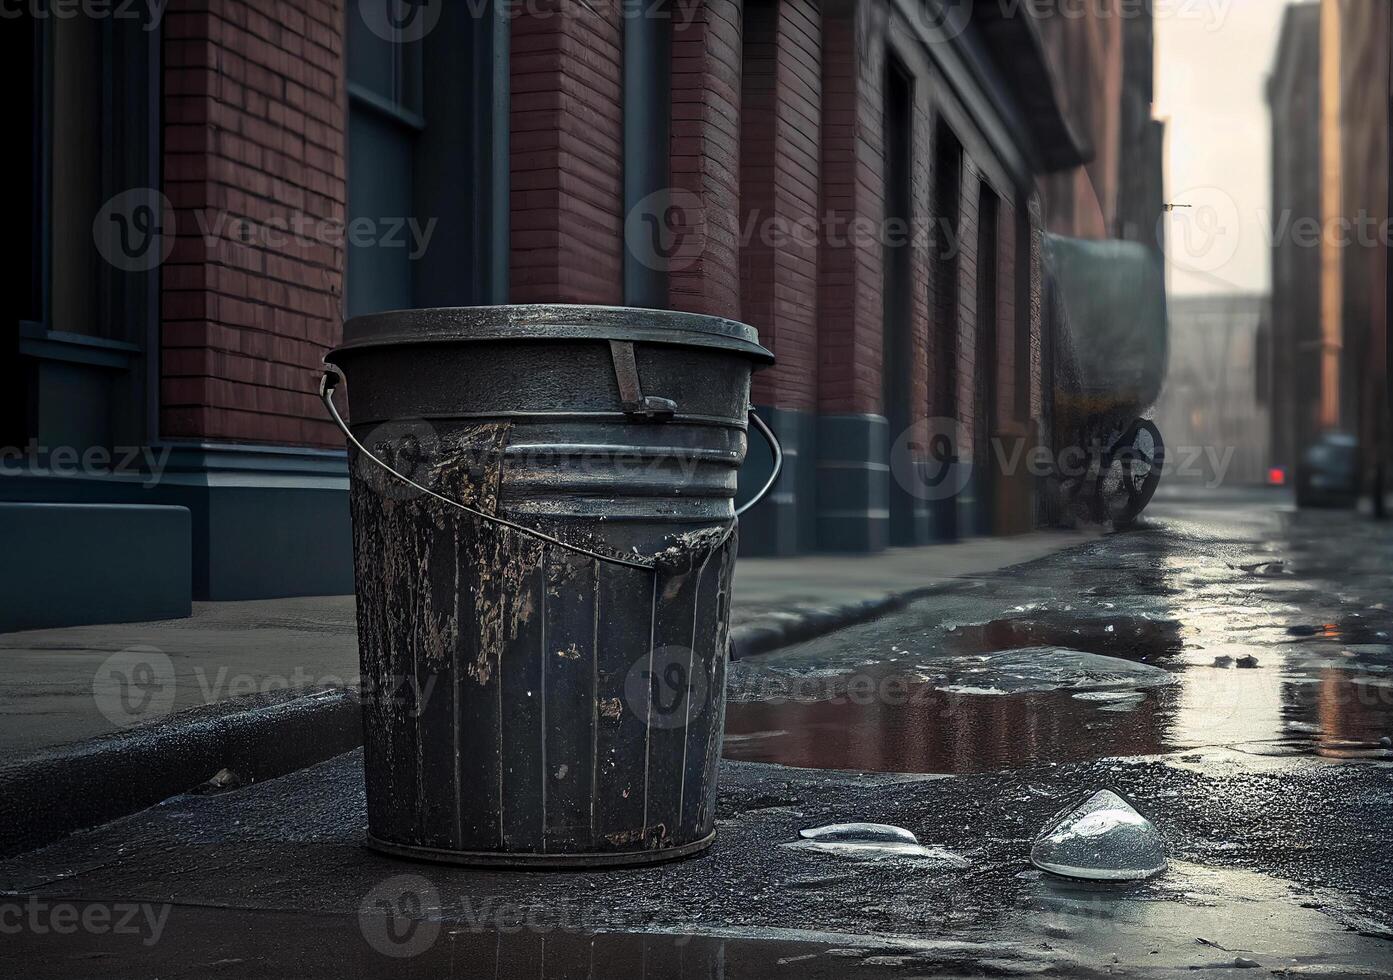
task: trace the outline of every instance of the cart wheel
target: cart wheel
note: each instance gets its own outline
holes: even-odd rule
[[[1128,428],[1107,453],[1100,473],[1096,490],[1104,513],[1117,527],[1131,524],[1150,502],[1160,482],[1164,468],[1165,446],[1158,428],[1150,420],[1138,419]]]

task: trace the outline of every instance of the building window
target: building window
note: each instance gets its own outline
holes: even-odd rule
[[[29,152],[18,163],[28,187],[28,255],[5,268],[0,375],[0,445],[17,445],[32,438],[41,444],[87,446],[142,442],[155,438],[153,388],[158,342],[158,267],[174,238],[162,236],[168,215],[159,204],[159,29],[140,18],[39,16],[23,11],[6,28],[5,69],[18,130],[29,136]]]
[[[508,23],[505,4],[439,4],[429,8],[382,1],[388,17],[374,4],[351,4],[348,16],[348,211],[346,311],[351,315],[403,308],[473,305],[506,302],[508,238]],[[394,7],[414,12],[410,18],[391,17]]]

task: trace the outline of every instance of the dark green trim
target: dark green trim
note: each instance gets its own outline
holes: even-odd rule
[[[13,559],[0,564],[0,632],[94,623],[129,622],[187,617],[191,612],[191,523],[189,510],[175,506],[0,502],[0,533]]]
[[[881,415],[837,415],[819,417],[817,431],[817,543],[820,551],[875,552],[887,547],[889,523],[888,493],[891,476],[889,462],[889,425]]]

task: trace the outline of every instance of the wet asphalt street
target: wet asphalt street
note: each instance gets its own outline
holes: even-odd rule
[[[1252,755],[1393,760],[1393,527],[1350,512],[1296,512],[1282,495],[1259,489],[1211,500],[1197,493],[1154,505],[1142,525],[1055,556],[966,582],[955,593],[922,601],[901,613],[736,666],[725,746],[727,757],[814,767],[933,773],[958,773],[1112,756],[1141,756],[1223,746]]]
[[[1387,838],[1393,795],[1393,643],[1393,529],[1350,514],[1295,514],[1280,497],[1257,493],[1157,502],[1143,527],[1099,538],[1065,554],[971,581],[891,617],[733,667],[716,846],[694,859],[645,869],[567,873],[490,873],[402,863],[362,850],[361,756],[354,753],[290,776],[211,796],[187,796],[0,866],[2,962],[33,976],[300,976],[889,977],[939,975],[1388,975],[1393,972],[1393,853]],[[1171,861],[1167,872],[1135,885],[1069,883],[1030,868],[1030,841],[1055,811],[1105,787],[1124,794],[1159,827]],[[804,827],[851,819],[903,825],[945,858],[862,860],[791,847]],[[55,909],[131,914],[128,931],[53,928]]]

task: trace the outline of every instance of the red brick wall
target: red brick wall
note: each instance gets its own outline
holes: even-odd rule
[[[957,371],[956,376],[956,417],[962,424],[960,453],[965,458],[970,457],[975,449],[976,395],[977,287],[978,204],[980,171],[971,154],[965,150],[963,154],[959,226]]]
[[[675,13],[672,43],[670,177],[677,201],[688,202],[674,209],[676,252],[690,258],[669,271],[668,302],[672,309],[740,318],[740,248],[738,220],[740,205],[740,125],[742,46],[741,38],[742,0],[679,0]]]
[[[549,3],[519,5],[511,36],[511,301],[517,303],[538,302],[620,304],[623,297],[623,208],[622,33],[621,10],[617,3],[594,4],[597,14],[584,9],[572,0],[553,0]]]
[[[1019,414],[1017,410],[1017,342],[1020,331],[1017,319],[1016,246],[1016,211],[1010,198],[1003,198],[998,206],[997,251],[997,315],[995,417],[1001,430],[1014,433],[1019,431]]]
[[[823,5],[823,54],[822,183],[823,213],[827,220],[820,257],[818,407],[823,414],[881,413],[882,307],[882,250],[877,236],[882,217],[881,79],[884,68],[883,49],[870,40],[871,25],[863,10],[849,0],[831,0]]]
[[[162,271],[161,432],[164,437],[302,445],[342,444],[318,403],[316,369],[324,352],[338,341],[344,253],[340,236],[291,235],[282,240],[274,231],[300,218],[343,224],[345,208],[344,18],[342,0],[222,0],[170,0],[163,27],[164,190],[175,207],[177,242]]]
[[[777,365],[755,375],[753,397],[758,404],[812,412],[817,405],[817,310],[819,178],[819,134],[821,110],[821,26],[814,0],[745,0],[743,100],[741,111],[741,316],[760,331],[761,341],[776,354]]]

